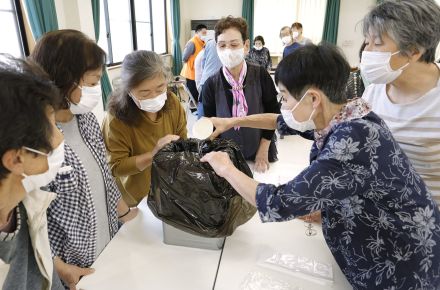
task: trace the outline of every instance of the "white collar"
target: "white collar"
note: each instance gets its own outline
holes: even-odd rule
[[[41,220],[41,216],[46,214],[46,211],[52,201],[56,198],[56,194],[52,192],[45,191],[40,189],[37,189],[27,194],[24,200],[22,201],[26,209],[27,216],[29,221],[37,222]]]

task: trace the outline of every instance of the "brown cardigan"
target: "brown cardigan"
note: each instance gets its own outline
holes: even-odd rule
[[[109,113],[104,120],[103,127],[103,134],[108,153],[109,162],[112,173],[116,178],[117,183],[124,199],[129,206],[135,206],[149,193],[151,174],[151,166],[142,171],[138,170],[135,160],[136,156],[152,151],[159,139],[169,134],[177,135],[185,139],[187,138],[186,117],[184,109],[174,94],[169,94],[168,98],[164,107],[159,113],[156,121],[152,121],[143,113],[140,125],[136,126],[129,126]]]

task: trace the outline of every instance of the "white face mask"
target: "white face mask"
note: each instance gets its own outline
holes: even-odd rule
[[[101,85],[97,84],[96,86],[90,87],[82,86],[82,87],[78,85],[78,86],[81,90],[81,98],[79,103],[75,104],[71,103],[70,107],[70,111],[74,114],[84,114],[92,111],[97,105],[102,97]]]
[[[284,45],[285,45],[289,44],[292,40],[293,39],[289,36],[285,36],[281,38],[282,41]]]
[[[255,49],[259,51],[262,50],[263,46],[254,46]]]
[[[202,35],[198,37],[200,38],[200,39],[205,42],[208,40],[208,36],[206,35]]]
[[[299,32],[298,31],[294,31],[293,33],[292,31],[292,35],[295,40],[299,35]]]
[[[362,74],[368,82],[375,84],[387,84],[392,82],[399,77],[403,70],[409,63],[406,64],[397,70],[393,70],[390,65],[391,56],[399,53],[399,51],[393,53],[389,52],[383,52],[363,51],[362,54],[360,68]]]
[[[154,113],[155,113],[161,110],[165,104],[165,103],[167,99],[167,92],[165,92],[152,99],[140,100],[139,100],[130,93],[129,94],[130,96],[138,107],[140,109],[147,112]]]
[[[24,179],[21,181],[27,193],[29,193],[35,190],[39,189],[44,186],[47,185],[54,180],[64,161],[64,142],[63,140],[57,148],[56,148],[48,155],[44,153],[37,150],[25,147],[25,149],[41,155],[47,156],[48,164],[48,169],[45,173],[34,175],[27,175],[23,173]]]
[[[293,114],[293,113],[298,106],[307,94],[307,90],[306,92],[292,110],[287,109],[281,109],[281,113],[285,122],[290,128],[300,132],[303,132],[316,129],[316,127],[312,119],[312,117],[315,111],[315,108],[312,112],[308,120],[303,122],[300,122],[296,120]]]
[[[229,49],[217,49],[218,55],[221,62],[226,68],[232,68],[238,66],[244,59],[244,48],[239,48],[241,49],[233,49],[235,50]]]

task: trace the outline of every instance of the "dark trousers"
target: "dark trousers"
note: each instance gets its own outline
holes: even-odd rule
[[[186,85],[193,97],[196,102],[198,102],[199,94],[197,89],[195,80],[186,79]]]

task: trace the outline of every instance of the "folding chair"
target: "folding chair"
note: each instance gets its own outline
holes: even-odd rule
[[[185,81],[181,80],[179,76],[174,76],[172,81],[169,83],[169,87],[173,93],[177,96],[180,102],[186,102],[185,97],[187,96],[183,95],[182,97],[182,94],[181,89]]]
[[[185,112],[188,116],[188,113],[192,110],[196,110],[197,108],[197,103],[191,93],[189,89],[187,88],[185,80],[182,80],[179,76],[175,76],[171,82],[170,81],[169,86],[172,92],[178,97],[180,102],[181,102],[185,109]]]
[[[183,86],[185,91],[188,95],[188,98],[186,106],[186,113],[188,116],[188,111],[192,113],[191,110],[195,110],[195,113],[197,113],[197,102],[192,95],[190,91],[184,82]]]

